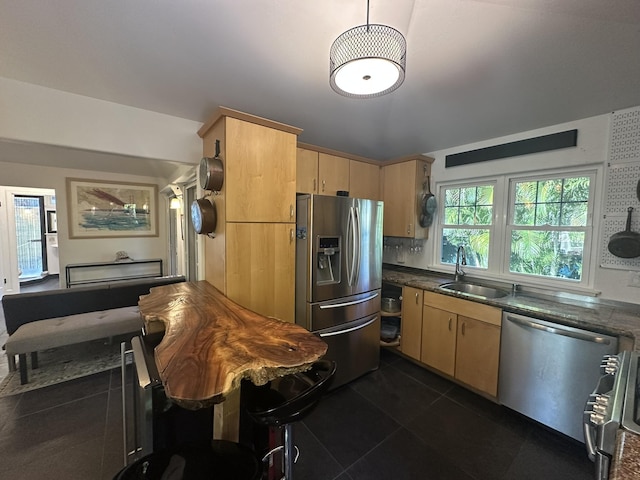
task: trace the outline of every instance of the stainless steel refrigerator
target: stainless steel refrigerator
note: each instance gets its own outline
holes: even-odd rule
[[[380,305],[382,270],[383,226],[383,202],[339,196],[303,195],[297,197],[296,288],[296,323],[321,336],[329,346],[326,358],[337,361],[337,370],[331,388],[336,388],[378,367],[380,346]]]

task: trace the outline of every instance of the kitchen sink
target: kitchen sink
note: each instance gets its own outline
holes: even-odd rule
[[[440,285],[439,288],[441,289],[476,297],[491,298],[499,298],[504,297],[510,294],[508,291],[496,288],[469,282],[453,282]]]

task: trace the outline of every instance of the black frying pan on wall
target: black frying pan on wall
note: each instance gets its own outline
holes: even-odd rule
[[[629,207],[625,230],[614,234],[609,238],[608,249],[611,254],[620,258],[634,258],[640,256],[640,233],[634,232],[631,231],[631,222],[633,207]],[[638,195],[640,199],[640,183],[639,181],[638,191]]]
[[[424,185],[425,191],[422,197],[421,201],[420,222],[420,226],[424,228],[428,227],[432,224],[433,220],[433,216],[437,207],[435,196],[431,193],[430,188],[430,177],[427,175],[427,179]]]

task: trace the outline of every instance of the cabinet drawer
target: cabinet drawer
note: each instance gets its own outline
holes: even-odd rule
[[[425,291],[423,297],[424,305],[453,312],[491,324],[501,326],[501,309],[480,303],[428,291]]]

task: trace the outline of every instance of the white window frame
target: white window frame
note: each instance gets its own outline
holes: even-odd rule
[[[508,219],[505,225],[505,232],[504,237],[505,245],[503,261],[504,273],[511,275],[522,280],[537,281],[543,281],[549,285],[565,286],[569,285],[582,286],[589,286],[593,241],[593,218],[595,191],[597,176],[596,170],[571,170],[573,171],[549,172],[544,174],[512,176],[508,178],[509,199],[508,208]],[[582,227],[560,226],[517,226],[512,223],[515,212],[515,184],[519,182],[552,180],[576,177],[590,177],[586,225]],[[513,230],[536,230],[577,231],[585,233],[582,263],[582,275],[580,280],[565,278],[517,273],[509,271],[510,265],[510,253],[511,235]]]
[[[458,179],[450,181],[437,183],[438,212],[434,232],[432,269],[453,273],[455,266],[442,262],[442,241],[443,229],[451,227],[444,224],[444,189],[470,187],[482,185],[494,185],[493,224],[486,227],[491,229],[488,265],[487,269],[468,266],[464,268],[468,275],[558,290],[587,290],[593,287],[593,271],[597,262],[596,242],[593,241],[597,234],[594,219],[598,212],[596,203],[597,185],[603,174],[600,168],[588,165],[577,168],[547,169],[535,172],[521,173],[510,173],[466,181]],[[587,210],[587,226],[578,228],[586,233],[583,254],[582,276],[580,280],[549,277],[510,272],[510,243],[515,203],[515,183],[523,181],[540,181],[548,179],[567,178],[587,175],[590,179],[589,198]],[[571,230],[571,227],[562,227],[562,230]]]
[[[442,242],[443,230],[449,228],[464,228],[482,230],[489,230],[490,239],[489,252],[489,260],[487,268],[469,266],[464,268],[481,272],[491,272],[491,258],[495,255],[494,248],[494,240],[496,237],[496,223],[497,219],[496,212],[496,201],[497,181],[494,177],[493,179],[477,180],[470,182],[462,182],[458,181],[450,183],[442,184],[438,186],[439,197],[438,220],[437,222],[436,251],[435,263],[444,268],[451,268],[451,264],[446,263],[442,263]],[[445,189],[468,188],[477,187],[480,186],[492,186],[494,190],[493,195],[494,202],[492,208],[492,223],[489,225],[461,225],[457,224],[451,225],[443,223],[444,218],[445,194]]]

